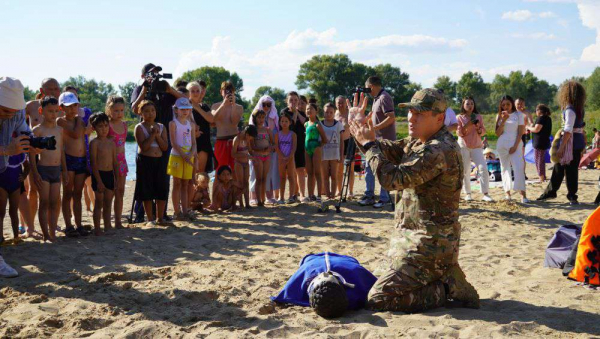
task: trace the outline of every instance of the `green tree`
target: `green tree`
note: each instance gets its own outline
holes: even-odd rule
[[[600,67],[597,67],[592,74],[588,77],[584,83],[586,88],[587,96],[587,105],[590,109],[595,110],[600,110]]]
[[[116,94],[116,92],[113,86],[102,81],[99,82],[94,79],[87,79],[81,75],[76,77],[70,77],[68,80],[61,84],[61,88],[68,85],[76,87],[78,90],[78,94],[81,104],[90,108],[93,112],[104,111],[108,96]],[[125,98],[128,103],[129,98]]]
[[[287,106],[286,101],[286,94],[284,90],[280,88],[267,86],[262,86],[257,88],[253,97],[251,101],[249,109],[252,111],[258,102],[258,101],[263,95],[267,95],[271,97],[275,102],[276,107],[278,111],[280,111]]]
[[[118,85],[120,95],[128,102],[131,100],[131,97],[134,90],[137,86],[137,84],[133,82],[128,82],[123,85]],[[125,113],[127,117],[134,118],[138,116],[134,114],[133,113],[131,109],[131,105],[126,105],[126,109]]]
[[[197,69],[184,72],[175,82],[180,80],[184,80],[189,82],[202,80],[206,82],[207,86],[206,95],[204,101],[210,105],[222,101],[220,90],[221,83],[228,80],[231,81],[236,89],[236,102],[242,105],[246,110],[250,104],[241,98],[241,93],[243,90],[243,81],[236,72],[232,73],[224,68],[223,67],[205,66]]]
[[[327,102],[333,102],[336,96],[340,95],[349,96],[356,86],[364,86],[365,81],[369,75],[370,68],[360,63],[353,63],[346,54],[337,54],[335,55],[318,55],[313,57],[301,65],[295,82],[299,89],[309,89],[321,105]]]
[[[449,76],[444,75],[437,78],[436,82],[433,87],[438,89],[443,90],[448,100],[448,105],[454,107],[460,106],[461,98],[457,98],[457,86],[456,82],[452,81]]]
[[[411,86],[411,83],[408,74],[401,71],[400,67],[395,67],[390,64],[381,64],[375,66],[368,70],[370,75],[374,74],[380,77],[383,83],[383,87],[392,95],[395,104],[410,101],[415,92]]]
[[[491,105],[497,104],[502,96],[509,95],[516,99],[520,97],[524,98],[528,109],[531,111],[535,110],[536,105],[541,103],[546,104],[553,104],[556,91],[556,86],[550,85],[547,81],[538,79],[532,72],[528,71],[524,73],[520,71],[513,71],[508,76],[502,75],[497,75],[490,86],[491,91],[489,100]]]
[[[26,102],[33,100],[34,100],[37,93],[38,92],[31,90],[27,85],[24,89],[24,98]]]
[[[459,98],[463,98],[467,96],[471,96],[475,99],[479,112],[486,112],[490,110],[490,106],[487,101],[489,93],[489,86],[484,81],[481,75],[477,72],[470,71],[462,75],[461,79],[457,83],[456,87],[457,97]]]

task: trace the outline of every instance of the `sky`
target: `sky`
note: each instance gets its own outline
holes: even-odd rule
[[[81,75],[117,85],[140,80],[141,66],[151,61],[176,77],[186,71],[204,66],[221,66],[240,75],[244,82],[243,96],[250,99],[258,87],[265,85],[294,91],[299,66],[314,55],[345,53],[354,61],[370,65],[389,63],[408,73],[411,80],[426,87],[434,84],[438,76],[447,75],[456,81],[468,70],[480,72],[486,81],[492,81],[495,75],[528,70],[555,85],[572,76],[588,76],[600,63],[600,0],[521,0],[355,1],[313,0],[291,1],[215,1],[193,0],[161,1],[68,1],[0,0],[0,76],[14,76],[33,89],[39,88],[42,79],[51,76],[62,82],[71,76]]]

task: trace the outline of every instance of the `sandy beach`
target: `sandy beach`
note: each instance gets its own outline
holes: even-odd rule
[[[443,308],[421,314],[357,311],[336,320],[324,320],[307,308],[270,304],[269,297],[277,294],[304,255],[327,250],[356,257],[367,268],[374,272],[387,248],[389,232],[393,224],[391,212],[358,206],[355,202],[345,204],[342,213],[317,214],[315,206],[303,205],[264,208],[224,215],[201,216],[195,223],[176,222],[176,227],[137,227],[115,232],[106,236],[71,239],[61,238],[56,244],[44,244],[31,240],[16,246],[2,247],[2,255],[21,275],[16,279],[0,279],[0,338],[45,337],[193,338],[254,337],[508,337],[600,337],[599,292],[579,286],[563,277],[560,270],[543,268],[544,250],[556,229],[564,224],[581,224],[595,208],[591,203],[596,195],[599,171],[580,171],[580,206],[568,206],[564,184],[558,198],[547,203],[518,204],[498,201],[504,196],[499,187],[490,192],[496,203],[479,202],[480,194],[475,190],[473,203],[461,202],[462,237],[459,261],[469,280],[478,290],[482,300],[481,310]],[[544,188],[541,184],[528,185],[528,196],[535,199]],[[128,214],[134,185],[129,181],[125,206]],[[4,225],[4,237],[12,238],[8,217]],[[357,182],[356,193],[362,193],[364,180]],[[528,165],[529,177],[535,177],[534,166]],[[91,225],[91,218],[84,213],[85,224]]]

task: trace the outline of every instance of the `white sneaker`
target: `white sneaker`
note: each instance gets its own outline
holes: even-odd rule
[[[0,277],[9,278],[13,278],[18,276],[19,275],[17,271],[7,264],[2,257],[1,255],[0,257]]]
[[[493,198],[492,199],[489,195],[485,194],[485,196],[484,194],[482,200],[486,202],[492,202],[494,201]]]
[[[530,203],[531,201],[528,199],[524,197],[522,197],[521,202],[521,203],[526,204]]]
[[[310,201],[311,200],[307,197],[303,197],[305,198],[302,198],[301,202],[304,203],[309,203]]]
[[[464,199],[466,201],[471,201],[473,200],[471,196],[471,194],[467,194]]]

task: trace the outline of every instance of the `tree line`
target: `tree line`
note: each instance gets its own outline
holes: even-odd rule
[[[356,87],[363,87],[368,76],[376,75],[383,79],[384,86],[393,97],[396,103],[409,101],[414,93],[422,88],[421,84],[411,81],[410,76],[398,67],[388,64],[369,66],[353,61],[345,54],[317,55],[300,65],[295,84],[298,90],[315,99],[320,103],[333,102],[338,95],[350,97]],[[444,90],[451,107],[458,111],[462,98],[472,96],[477,103],[480,112],[495,112],[500,98],[505,94],[526,99],[529,110],[533,110],[538,103],[549,105],[554,110],[559,109],[555,98],[559,86],[538,78],[532,72],[513,71],[506,75],[496,75],[491,83],[487,83],[478,72],[467,71],[456,81],[445,75],[438,77],[434,87]],[[241,96],[244,87],[242,78],[235,72],[231,72],[222,67],[206,66],[183,73],[175,82],[182,80],[186,81],[203,80],[208,86],[205,101],[210,104],[221,100],[220,89],[221,82],[231,80],[237,89],[237,101],[243,106],[246,113],[250,113],[262,95],[270,95],[275,101],[278,109],[284,108],[286,91],[293,90],[267,86],[258,87],[253,96],[247,99]],[[104,105],[109,95],[119,94],[129,100],[136,85],[133,81],[117,87],[110,84],[81,76],[71,77],[61,84],[61,88],[68,85],[78,88],[81,102],[95,112],[104,110]],[[587,110],[600,110],[600,67],[597,67],[588,78],[574,78],[583,83],[588,93]],[[36,92],[26,87],[25,95],[27,101],[35,98]],[[126,116],[133,117],[133,113],[128,111]]]

